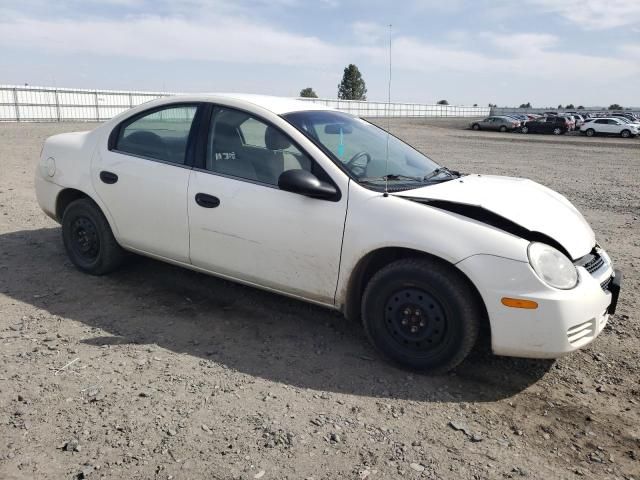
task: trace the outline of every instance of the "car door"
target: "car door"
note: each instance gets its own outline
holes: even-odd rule
[[[172,104],[142,112],[124,121],[114,128],[104,145],[99,146],[91,164],[92,184],[115,224],[118,240],[124,247],[181,262],[189,262],[189,239],[187,201],[187,192],[190,170],[188,159],[188,149],[193,125],[199,106],[195,104]]]
[[[593,127],[594,129],[597,133],[608,134],[609,132],[608,120],[606,119],[598,119],[593,122]]]
[[[328,304],[333,304],[338,277],[343,230],[347,206],[348,177],[332,180],[319,165],[281,130],[270,122],[249,113],[225,107],[215,107],[206,134],[206,144],[199,164],[193,170],[189,184],[188,205],[190,224],[190,254],[193,265],[224,276]],[[320,200],[281,190],[277,187],[279,175],[289,169],[306,169],[322,180],[333,183],[343,194],[332,200]]]
[[[623,127],[623,122],[615,119],[609,119],[606,126],[607,128],[607,133],[612,134],[618,134],[622,131]]]

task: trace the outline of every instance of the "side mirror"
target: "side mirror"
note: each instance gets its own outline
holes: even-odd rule
[[[284,171],[279,177],[278,185],[281,190],[299,194],[313,198],[322,199],[333,199],[337,198],[338,193],[336,188],[332,185],[328,183],[320,181],[316,176],[306,170],[298,169]]]

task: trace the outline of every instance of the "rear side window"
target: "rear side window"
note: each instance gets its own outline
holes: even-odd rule
[[[115,145],[115,149],[121,152],[170,163],[185,165],[186,150],[190,131],[197,109],[197,105],[181,105],[179,106],[172,106],[138,117],[121,125]]]
[[[596,120],[595,123],[598,124],[608,124],[608,121],[605,119],[599,119],[601,120]]]

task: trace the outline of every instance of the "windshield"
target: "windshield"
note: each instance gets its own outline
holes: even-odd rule
[[[453,177],[453,173],[444,168],[439,169],[439,165],[407,144],[367,121],[340,112],[330,111],[303,111],[284,115],[284,118],[322,147],[358,181],[374,187],[383,186],[388,182],[390,189],[403,189],[414,188],[429,183],[448,180]]]

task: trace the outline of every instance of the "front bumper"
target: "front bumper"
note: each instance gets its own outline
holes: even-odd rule
[[[512,356],[536,358],[556,358],[588,345],[598,336],[615,310],[620,289],[621,273],[614,273],[608,261],[598,271],[590,273],[584,267],[578,266],[579,284],[571,290],[561,290],[550,287],[540,280],[528,263],[489,255],[475,255],[456,264],[474,283],[483,299],[488,313],[491,328],[492,348],[495,354]],[[526,309],[507,307],[500,302],[503,297],[531,300],[538,304],[537,309]]]

